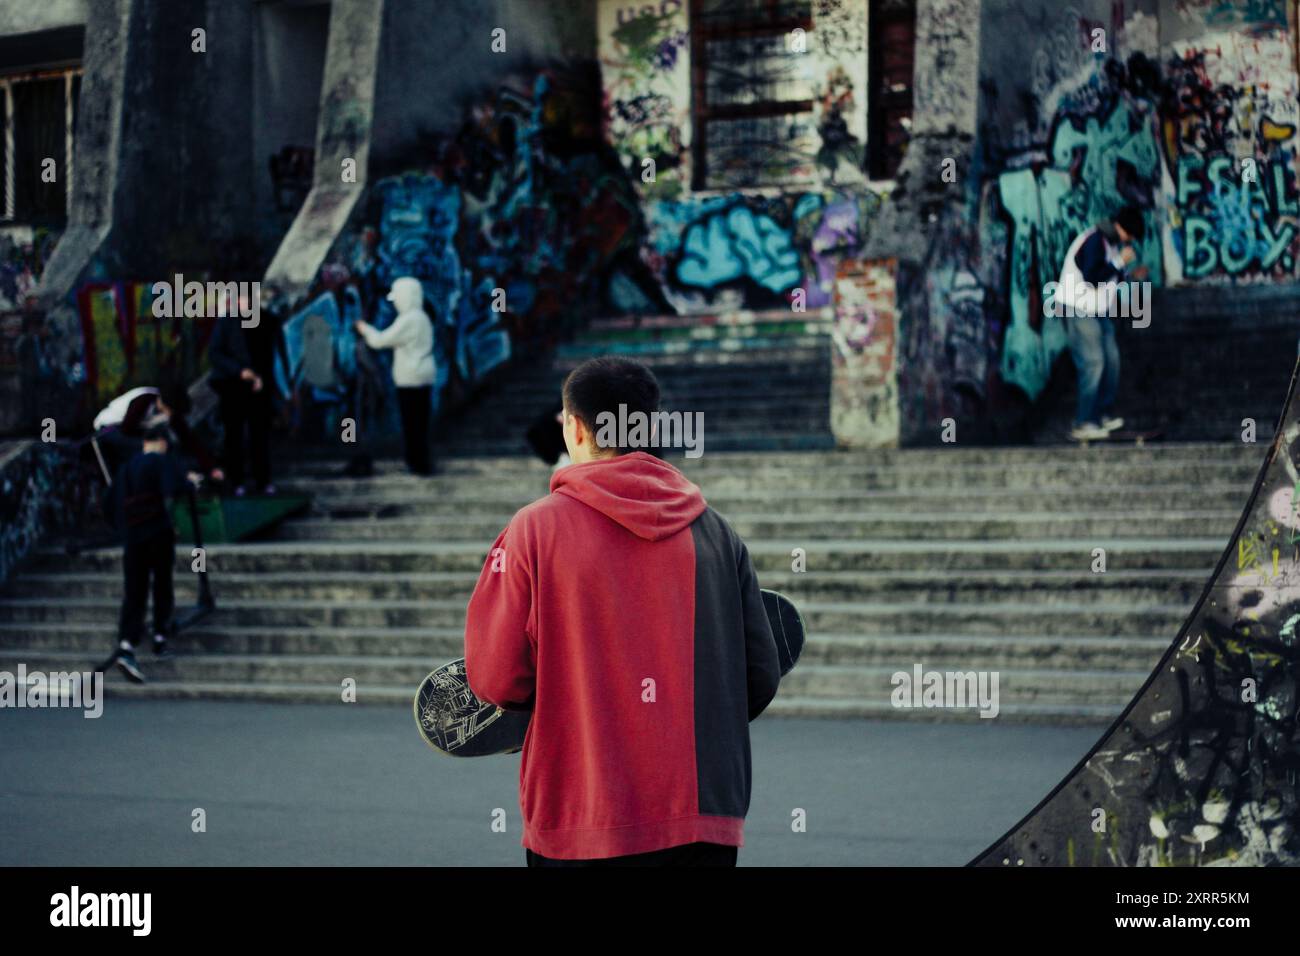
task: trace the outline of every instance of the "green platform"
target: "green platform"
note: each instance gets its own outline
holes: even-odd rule
[[[307,510],[311,499],[305,495],[279,495],[271,497],[259,496],[231,497],[201,496],[197,498],[197,512],[204,545],[241,541],[290,515]],[[173,502],[172,515],[178,542],[194,543],[193,528],[188,501],[182,498]]]

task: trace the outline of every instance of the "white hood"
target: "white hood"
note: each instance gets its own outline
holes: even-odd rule
[[[422,289],[418,280],[412,277],[402,277],[395,280],[387,297],[388,301],[392,302],[398,314],[421,310],[423,297]]]

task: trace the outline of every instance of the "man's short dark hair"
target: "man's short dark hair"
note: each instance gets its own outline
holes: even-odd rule
[[[1139,207],[1132,205],[1126,205],[1116,215],[1114,221],[1136,240],[1141,241],[1145,238],[1146,226],[1144,213]]]
[[[660,390],[657,379],[648,367],[635,360],[612,356],[604,356],[587,360],[571,371],[564,381],[562,392],[564,407],[567,412],[581,419],[588,429],[597,432],[600,426],[599,417],[602,413],[608,413],[618,418],[620,405],[626,406],[626,413],[641,412],[649,417],[659,410]],[[631,449],[619,447],[617,451],[621,454]]]

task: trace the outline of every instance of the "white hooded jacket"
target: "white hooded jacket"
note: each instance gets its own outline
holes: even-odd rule
[[[392,323],[382,331],[362,322],[360,330],[368,346],[373,349],[394,349],[393,376],[395,385],[400,388],[433,385],[436,369],[433,352],[433,328],[431,320],[422,307],[422,290],[418,280],[411,277],[403,277],[395,280],[387,297],[394,305],[398,314]]]

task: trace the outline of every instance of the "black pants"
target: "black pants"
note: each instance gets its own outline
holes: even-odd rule
[[[591,860],[564,860],[547,858],[526,849],[526,859],[528,867],[625,867],[678,866],[703,867],[734,867],[737,861],[738,847],[699,842],[646,853]]]
[[[272,413],[269,390],[270,382],[264,378],[262,391],[253,393],[249,384],[241,380],[229,380],[213,385],[220,399],[220,411],[224,434],[223,465],[227,480],[233,488],[242,485],[245,479],[245,434],[248,441],[248,455],[252,481],[260,488],[270,483],[270,426]]]
[[[397,387],[402,425],[405,461],[409,469],[416,474],[430,474],[432,466],[429,437],[429,427],[432,393],[432,386],[416,387]]]
[[[174,607],[173,576],[175,536],[171,530],[140,542],[128,543],[124,551],[124,596],[119,623],[119,638],[135,646],[143,628],[146,604],[152,579],[153,609],[153,633],[169,637]]]

